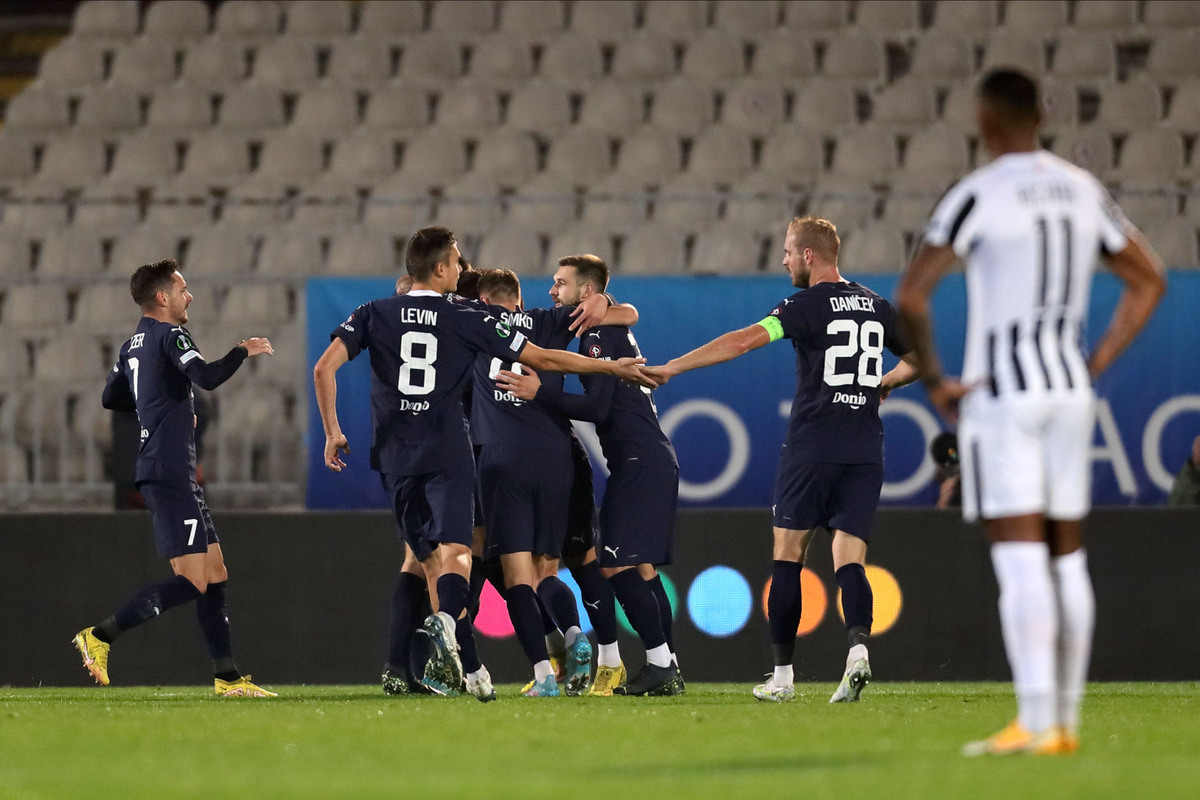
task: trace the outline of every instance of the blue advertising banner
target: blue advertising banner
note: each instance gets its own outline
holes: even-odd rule
[[[1109,505],[1164,503],[1174,473],[1181,467],[1200,428],[1200,370],[1186,343],[1200,337],[1193,306],[1200,297],[1200,273],[1173,272],[1165,301],[1138,340],[1096,385],[1100,399],[1093,450],[1095,503]],[[677,449],[681,471],[681,507],[759,507],[769,505],[777,455],[794,391],[794,353],[786,342],[777,342],[732,362],[683,375],[654,393],[662,425]],[[610,288],[621,301],[636,304],[641,318],[633,333],[652,365],[693,349],[720,334],[759,321],[792,290],[785,275],[747,277],[641,278],[616,276]],[[338,414],[352,449],[348,470],[336,475],[323,467],[322,456],[324,437],[315,403],[311,403],[307,507],[319,509],[374,508],[386,506],[377,478],[366,465],[370,439],[369,376],[365,357],[346,365],[338,375]],[[886,433],[884,505],[931,505],[936,498],[935,469],[928,456],[928,442],[944,427],[917,384],[894,393],[881,407]],[[309,280],[307,294],[309,366],[328,346],[328,335],[360,303],[392,293],[393,279],[321,279]],[[961,364],[966,312],[965,288],[961,273],[945,280],[934,297],[933,313],[939,351],[949,372]],[[1087,338],[1093,342],[1105,328],[1119,296],[1119,283],[1104,271],[1096,275]],[[537,277],[523,282],[527,306],[548,304],[549,278]],[[870,276],[860,281],[885,297],[893,298],[898,275]],[[597,467],[598,481],[603,480],[603,460],[592,433],[579,426]],[[887,353],[886,371],[896,360]]]

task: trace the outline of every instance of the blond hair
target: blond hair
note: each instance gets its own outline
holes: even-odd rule
[[[794,218],[789,224],[787,233],[795,235],[800,248],[810,248],[824,261],[836,264],[840,247],[840,241],[835,224],[825,219],[810,215]]]

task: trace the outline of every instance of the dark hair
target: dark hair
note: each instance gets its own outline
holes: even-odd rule
[[[447,261],[450,248],[456,243],[454,235],[448,228],[434,226],[418,230],[409,240],[405,258],[407,272],[417,281],[426,281],[431,277],[437,263]]]
[[[177,262],[172,259],[165,259],[139,267],[133,274],[130,281],[130,289],[131,295],[135,302],[144,309],[152,306],[159,291],[169,290],[174,274],[179,268]]]
[[[998,111],[1004,121],[1037,125],[1041,120],[1041,109],[1038,85],[1032,77],[1021,71],[1009,68],[1001,68],[990,71],[983,76],[977,90],[977,95],[980,100]]]
[[[515,299],[520,296],[520,280],[512,270],[504,269],[492,269],[481,272],[478,282],[478,294],[491,296],[500,295]]]
[[[604,260],[595,255],[589,254],[567,256],[559,259],[558,266],[570,266],[576,268],[578,277],[580,283],[589,283],[593,285],[597,292],[605,292],[609,278],[609,270]]]
[[[458,283],[454,293],[462,297],[473,299],[478,299],[480,293],[479,290],[480,278],[484,274],[476,270],[472,270],[462,272],[459,277]]]

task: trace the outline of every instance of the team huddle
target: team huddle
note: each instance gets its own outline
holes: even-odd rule
[[[1037,148],[1040,100],[1033,80],[1013,70],[985,75],[979,90],[980,131],[993,160],[951,189],[934,213],[923,245],[901,282],[897,307],[839,272],[840,239],[832,221],[798,216],[786,228],[783,262],[795,291],[755,324],[734,330],[660,366],[647,366],[633,335],[638,310],[610,298],[608,265],[594,255],[564,255],[551,285],[552,309],[526,309],[517,275],[506,269],[472,270],[447,227],[424,228],[411,237],[396,294],[362,304],[334,332],[312,375],[325,437],[324,464],[339,473],[351,448],[338,422],[336,372],[365,351],[371,364],[371,462],[392,508],[406,553],[392,597],[388,656],[381,682],[386,694],[468,694],[486,702],[497,697],[472,627],[485,578],[501,593],[532,673],[523,695],[670,696],[686,691],[672,634],[672,608],[657,568],[672,563],[680,465],[660,426],[651,390],[690,370],[715,365],[786,337],[795,348],[797,385],[773,496],[773,565],[767,607],[774,671],[750,693],[768,703],[795,700],[793,659],[801,611],[800,575],[816,530],[828,530],[847,634],[846,669],[829,702],[855,702],[872,677],[868,651],[874,601],[864,565],[883,481],[883,431],[878,408],[891,391],[921,378],[941,415],[960,424],[965,516],[983,520],[1000,586],[1000,615],[1018,701],[1018,719],[997,734],[964,747],[965,755],[1074,752],[1090,649],[1094,602],[1079,528],[1090,507],[1088,451],[1093,422],[1091,381],[1119,355],[1148,319],[1163,290],[1158,259],[1092,176]],[[130,288],[144,315],[109,377],[104,406],[137,411],[143,435],[137,477],[152,513],[158,550],[176,574],[146,589],[73,640],[92,676],[106,685],[109,647],[119,633],[193,600],[214,662],[217,695],[271,697],[237,669],[232,657],[221,550],[195,472],[191,384],[215,389],[249,356],[273,352],[266,339],[247,339],[219,361],[205,362],[184,326],[191,297],[173,261],[140,267]],[[961,381],[943,377],[932,344],[927,298],[957,258],[967,266],[969,310],[967,356]],[[1124,283],[1124,294],[1108,330],[1085,359],[1079,329],[1087,311],[1091,270],[1100,256]],[[572,419],[594,423],[610,475],[597,514],[588,455],[572,429]],[[616,640],[618,603],[645,649],[644,667],[628,675]],[[584,634],[576,599],[558,572],[565,566],[578,584],[597,644]],[[579,373],[583,394],[564,391],[565,373]],[[900,360],[885,373],[885,348]]]

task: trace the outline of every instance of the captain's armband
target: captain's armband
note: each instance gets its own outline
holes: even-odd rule
[[[782,324],[776,316],[769,316],[755,324],[762,327],[768,332],[771,343],[785,337]]]

